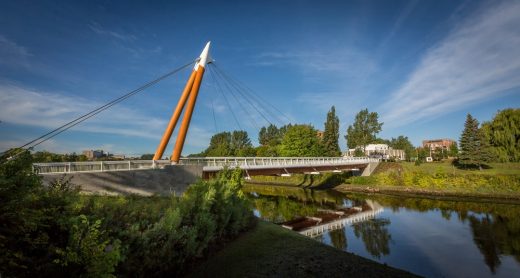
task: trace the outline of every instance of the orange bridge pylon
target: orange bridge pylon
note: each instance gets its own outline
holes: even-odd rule
[[[178,163],[181,155],[185,140],[196,101],[206,65],[211,62],[211,58],[209,58],[209,54],[210,42],[208,42],[202,52],[188,80],[166,129],[154,155],[153,160],[160,160],[175,128],[181,113],[185,106],[187,99],[188,102],[177,138],[173,152],[170,159],[172,163]]]

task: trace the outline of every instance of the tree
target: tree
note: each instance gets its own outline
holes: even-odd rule
[[[209,147],[203,152],[198,155],[209,156],[221,157],[228,156],[255,156],[255,151],[250,140],[246,131],[234,131],[232,132],[224,132],[218,133],[212,136]]]
[[[333,105],[327,114],[327,119],[326,119],[323,137],[323,144],[325,151],[325,155],[330,156],[340,156],[341,152],[338,141],[339,135],[339,119],[335,113],[335,108]]]
[[[454,142],[450,145],[449,149],[448,154],[450,157],[457,157],[459,153],[459,151],[458,146],[456,142]]]
[[[154,154],[144,154],[142,155],[141,155],[140,159],[145,160],[152,160],[154,156]]]
[[[505,109],[497,113],[491,122],[483,123],[481,129],[482,129],[487,140],[491,145],[493,153],[500,162],[520,162],[520,109]]]
[[[478,121],[469,114],[468,114],[465,122],[464,129],[461,135],[460,141],[460,145],[461,151],[459,155],[459,164],[465,167],[472,166],[476,166],[480,169],[482,168],[482,164],[491,160],[491,155],[490,146],[488,142],[485,137],[483,130],[479,129],[479,125]]]
[[[349,149],[355,148],[359,146],[363,148],[364,152],[367,145],[376,139],[376,134],[380,132],[382,128],[383,123],[378,123],[378,116],[377,112],[369,112],[367,108],[358,112],[355,118],[354,124],[349,126],[345,137],[347,141],[347,145]]]
[[[231,152],[234,156],[250,156],[254,155],[254,151],[252,145],[251,140],[250,140],[246,131],[233,131],[233,132],[231,136],[230,146]]]
[[[231,144],[231,133],[229,132],[222,132],[216,134],[211,137],[209,146],[204,152],[206,156],[208,156],[223,157],[232,155]]]
[[[389,146],[395,149],[403,150],[405,152],[406,160],[410,161],[413,156],[414,158],[415,152],[414,153],[415,148],[409,140],[407,136],[405,136],[401,135],[396,138],[392,138],[389,144]]]
[[[321,156],[323,153],[323,148],[321,143],[317,135],[317,131],[310,125],[295,125],[288,128],[282,140],[280,148],[280,155],[290,157],[302,157]]]
[[[280,131],[275,125],[271,124],[266,128],[267,127],[262,127],[259,133],[259,143],[264,146],[268,145],[273,146],[280,144],[281,140],[281,135]]]

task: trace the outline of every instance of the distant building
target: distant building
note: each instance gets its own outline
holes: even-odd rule
[[[103,151],[104,150],[84,150],[82,153],[90,160],[97,158],[100,158],[104,156],[105,155]]]
[[[450,146],[455,143],[456,143],[454,140],[450,139],[436,139],[432,140],[423,140],[422,143],[423,148],[434,150],[438,148],[444,149],[445,150],[449,150]]]
[[[110,156],[111,158],[124,160],[125,159],[125,155],[123,154],[115,154]]]
[[[365,147],[365,156],[380,158],[384,159],[388,159],[392,158],[400,160],[404,160],[406,159],[404,151],[399,149],[394,149],[390,147],[386,144],[370,144]],[[356,149],[353,149],[349,149],[346,155],[349,156],[354,156]],[[362,146],[359,146],[357,149],[363,150]]]
[[[317,137],[321,139],[325,138],[324,137],[324,131],[317,130]]]

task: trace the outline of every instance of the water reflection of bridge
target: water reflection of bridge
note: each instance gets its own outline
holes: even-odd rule
[[[294,230],[306,236],[315,237],[329,231],[340,229],[346,226],[372,219],[377,215],[384,211],[383,207],[375,201],[370,200],[366,200],[366,203],[362,206],[360,206],[335,210],[324,210],[317,214],[311,217],[306,217],[293,220],[282,223],[283,227]]]

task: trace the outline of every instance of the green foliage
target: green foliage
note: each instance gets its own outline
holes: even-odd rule
[[[122,268],[122,272],[137,276],[160,276],[180,274],[185,270],[188,263],[196,258],[201,257],[213,241],[234,237],[241,231],[250,226],[253,220],[249,204],[241,190],[241,171],[237,169],[232,171],[223,171],[217,179],[209,181],[201,181],[190,186],[174,207],[170,207],[158,221],[140,234],[131,236],[128,254],[133,254],[125,262]]]
[[[283,138],[282,143],[280,147],[280,155],[290,157],[315,157],[323,155],[323,147],[317,135],[317,131],[310,125],[295,125],[288,128],[288,129]]]
[[[58,275],[93,277],[111,277],[115,273],[130,276],[161,276],[182,274],[192,261],[202,256],[215,241],[234,237],[253,223],[253,217],[249,204],[241,190],[241,170],[226,171],[215,181],[201,181],[189,188],[183,197],[150,197],[128,196],[124,197],[94,196],[80,196],[78,190],[62,177],[44,188],[39,178],[31,172],[32,157],[27,150],[13,159],[0,165],[0,267],[0,274],[8,276],[54,276]]]
[[[254,155],[255,151],[252,146],[251,142],[246,131],[235,131],[231,132],[224,132],[218,133],[212,136],[209,147],[203,152],[199,155],[204,156],[222,157],[229,156],[249,156]]]
[[[154,154],[144,154],[142,155],[141,155],[140,159],[143,160],[152,160],[154,156]]]
[[[377,112],[369,112],[367,108],[357,113],[354,123],[348,127],[346,136],[347,144],[350,149],[358,147],[358,146],[363,147],[363,151],[367,145],[372,142],[376,139],[376,134],[380,132],[382,128],[383,123],[379,123],[378,118]]]
[[[480,170],[484,163],[492,161],[492,151],[489,145],[488,139],[486,140],[484,131],[479,128],[479,122],[468,113],[466,120],[462,134],[461,133],[460,144],[461,151],[459,157],[458,164],[465,168],[477,166]]]
[[[252,146],[251,140],[250,140],[246,131],[234,131],[231,135],[231,139],[230,144],[231,152],[236,156],[244,156],[244,154],[248,154],[251,152]]]
[[[454,144],[451,144],[449,149],[448,154],[451,157],[458,157],[459,151],[458,146],[456,142],[452,143]]]
[[[230,156],[232,154],[231,145],[231,133],[229,132],[223,132],[213,135],[211,138],[209,147],[204,151],[205,156],[209,156],[222,157]]]
[[[485,137],[492,147],[492,151],[497,161],[504,162],[520,162],[520,109],[504,109],[506,110],[499,111],[491,121],[483,124],[482,129]]]
[[[392,138],[389,143],[388,145],[394,149],[404,150],[406,158],[407,161],[411,161],[412,157],[416,157],[415,154],[415,149],[411,142],[409,140],[407,136],[406,136],[401,135],[396,138]]]
[[[365,152],[360,148],[356,148],[354,152],[354,156],[357,157],[362,157],[366,156]]]
[[[324,154],[331,157],[340,156],[341,153],[338,141],[339,135],[339,119],[336,115],[334,106],[333,105],[327,114],[327,118],[325,124],[324,132],[322,141],[325,153]]]
[[[492,173],[494,174],[482,173],[479,170],[474,173],[468,173],[464,170],[458,170],[452,167],[447,167],[450,163],[427,163],[416,167],[403,163],[382,163],[378,168],[370,177],[351,177],[346,180],[347,184],[368,185],[378,187],[401,187],[416,188],[446,192],[476,193],[483,194],[493,193],[502,194],[520,193],[520,175],[516,174]],[[380,171],[381,166],[386,164],[403,165],[407,167],[387,167]]]
[[[69,222],[75,217],[73,208],[79,197],[78,190],[72,186],[68,180],[61,178],[52,183],[47,188],[43,186],[39,177],[32,173],[31,168],[32,157],[28,151],[24,151],[15,158],[0,165],[0,222],[2,226],[0,230],[0,273],[10,276],[50,276],[57,273],[75,273],[99,277],[111,274],[118,261],[116,241],[114,245],[114,253],[106,252],[108,257],[103,257],[105,253],[103,241],[89,246],[93,242],[84,241],[88,245],[81,246],[81,250],[75,249],[72,245],[75,241],[71,239],[75,232],[69,233]],[[95,225],[94,229],[99,236],[104,233]],[[78,259],[72,263],[75,251]]]
[[[425,148],[417,148],[416,150],[417,158],[415,162],[415,165],[419,165],[425,162],[426,162],[426,157],[430,156],[429,155],[428,150]]]
[[[51,162],[67,162],[86,161],[87,157],[84,154],[78,155],[74,152],[70,154],[59,154],[53,153],[46,151],[38,151],[33,154],[33,161],[36,162],[40,162],[44,163]]]
[[[264,146],[268,145],[273,146],[279,145],[283,136],[282,129],[278,129],[275,125],[271,124],[266,128],[267,127],[262,127],[259,133],[259,143]]]
[[[266,145],[268,146],[263,145],[256,148],[256,156],[259,157],[274,157],[279,156],[279,145],[277,146],[272,146]]]
[[[70,229],[69,241],[65,250],[57,249],[56,252],[60,257],[60,259],[56,259],[55,262],[72,270],[68,275],[73,276],[98,277],[116,277],[109,274],[115,272],[115,267],[121,259],[120,244],[119,240],[112,241],[105,239],[105,231],[100,230],[101,220],[96,220],[91,224],[85,215],[70,218]]]

